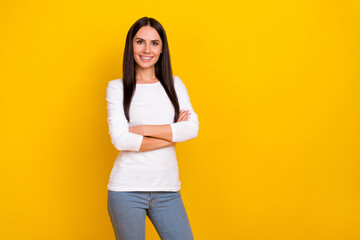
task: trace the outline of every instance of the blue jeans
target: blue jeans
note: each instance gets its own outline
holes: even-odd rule
[[[145,240],[145,223],[146,215],[148,216],[162,240],[192,240],[194,239],[188,218],[181,196],[180,191],[174,192],[163,192],[159,191],[153,192],[118,192],[108,190],[108,211],[117,240]]]

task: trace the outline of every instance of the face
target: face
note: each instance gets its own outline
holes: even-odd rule
[[[133,42],[133,50],[134,58],[138,66],[142,68],[147,68],[154,67],[159,58],[162,51],[162,41],[158,33],[155,29],[150,26],[142,26],[138,31],[134,37]]]

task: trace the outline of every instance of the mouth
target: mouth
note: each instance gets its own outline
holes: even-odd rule
[[[147,57],[140,55],[139,55],[142,60],[146,62],[150,61],[153,57]]]

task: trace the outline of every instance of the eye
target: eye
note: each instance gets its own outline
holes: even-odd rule
[[[141,40],[139,40],[135,43],[144,42]]]
[[[154,45],[160,45],[156,42],[153,42]]]

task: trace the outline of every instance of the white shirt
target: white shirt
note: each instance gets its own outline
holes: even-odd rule
[[[163,87],[160,82],[145,84],[136,84],[135,92],[129,109],[130,123],[126,119],[123,108],[123,87],[122,78],[109,81],[106,92],[106,96],[108,116],[107,120],[112,144],[120,151],[114,163],[110,176],[107,189],[114,191],[179,191],[181,187],[181,183],[179,179],[179,174],[175,144],[158,149],[140,152],[139,150],[144,136],[129,132],[129,127],[139,125],[157,125],[170,124],[173,137],[172,142],[183,142],[197,137],[199,126],[198,117],[192,107],[188,93],[184,84],[178,76],[174,76],[174,84],[180,107],[180,111],[188,109],[191,113],[190,118],[186,121],[174,122],[174,108]]]

